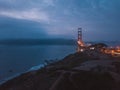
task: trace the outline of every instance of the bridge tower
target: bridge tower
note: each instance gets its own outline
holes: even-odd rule
[[[78,47],[77,51],[80,52],[83,50],[84,49],[82,49],[85,45],[82,39],[82,28],[78,28],[78,40],[77,41]]]
[[[78,41],[81,41],[82,39],[82,28],[78,28]]]

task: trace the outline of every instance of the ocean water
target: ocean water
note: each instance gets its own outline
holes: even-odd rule
[[[25,45],[21,46],[20,45],[16,46],[10,46],[4,45],[2,46],[1,44],[0,49],[0,82],[6,80],[6,78],[8,78],[16,75],[20,73],[22,73],[29,70],[31,67],[39,65],[44,63],[45,60],[54,60],[58,59],[59,60],[63,58],[67,55],[73,53],[75,53],[76,49],[76,46],[74,45],[43,45],[23,46]]]

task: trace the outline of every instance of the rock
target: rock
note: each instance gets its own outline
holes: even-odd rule
[[[70,72],[64,72],[56,81],[52,86],[50,89],[51,90],[116,90],[115,87],[116,89],[115,84],[116,84],[114,80],[110,74],[108,73],[99,73],[88,71],[83,71],[75,72],[77,71],[73,72],[74,71]]]
[[[86,53],[77,53],[69,55],[62,60],[61,60],[57,62],[51,63],[42,68],[38,70],[32,71],[30,71],[4,83],[1,85],[0,86],[0,90],[120,90],[120,59],[116,60],[117,59],[113,60],[114,59],[107,60],[110,58],[108,58],[104,60],[103,57],[102,58],[102,60],[97,59],[93,56],[97,55],[90,56]],[[99,52],[98,55],[99,57],[103,56]]]

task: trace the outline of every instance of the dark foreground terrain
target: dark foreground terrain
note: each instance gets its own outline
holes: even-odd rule
[[[0,90],[120,90],[120,58],[114,58],[110,56],[102,54],[103,53],[94,53],[93,51],[91,55],[90,55],[84,52],[85,53],[77,53],[69,55],[62,60],[55,62],[48,63],[46,66],[38,70],[28,72],[21,75],[0,85]]]

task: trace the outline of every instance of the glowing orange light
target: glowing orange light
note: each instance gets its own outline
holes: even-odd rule
[[[83,46],[84,46],[83,42],[81,41],[77,41],[78,45]]]

